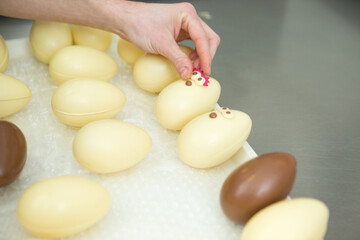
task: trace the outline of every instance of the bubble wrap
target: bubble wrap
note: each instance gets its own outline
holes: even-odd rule
[[[30,236],[22,227],[16,218],[16,208],[18,200],[24,190],[37,181],[53,176],[70,175],[87,177],[103,185],[111,194],[113,200],[109,213],[97,224],[84,232],[64,239],[71,240],[116,240],[120,239],[133,240],[217,240],[221,239],[236,240],[240,238],[242,227],[229,221],[223,214],[219,202],[219,194],[222,184],[230,172],[242,163],[256,156],[248,143],[231,159],[220,166],[206,170],[193,169],[182,162],[177,155],[176,144],[178,133],[166,130],[159,125],[154,114],[155,95],[146,92],[137,87],[132,76],[132,68],[119,58],[116,51],[116,36],[108,53],[113,56],[119,65],[119,70],[111,82],[121,88],[128,98],[123,109],[115,118],[137,125],[148,132],[153,141],[153,146],[146,158],[129,170],[114,174],[101,175],[92,173],[80,166],[72,154],[72,142],[77,129],[67,127],[56,118],[51,109],[51,96],[57,86],[50,77],[47,65],[41,63],[33,58],[27,38],[7,41],[10,54],[10,62],[5,73],[21,80],[31,89],[33,97],[26,107],[16,114],[5,119],[14,123],[22,130],[27,140],[28,148],[27,162],[19,178],[9,186],[0,188],[0,240],[18,240]]]

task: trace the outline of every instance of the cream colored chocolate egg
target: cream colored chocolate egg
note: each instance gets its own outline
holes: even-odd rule
[[[216,166],[226,161],[238,151],[246,140],[251,130],[252,123],[250,117],[244,112],[224,108],[224,109],[206,113],[199,116],[188,123],[182,130],[179,135],[177,145],[180,158],[187,164],[192,167],[199,168],[208,168]]]
[[[157,99],[155,105],[155,114],[160,124],[166,128],[173,130],[180,130],[190,121],[196,117],[212,110],[215,106],[220,96],[221,88],[217,80],[210,78],[209,81],[208,86],[204,86],[200,84],[196,84],[196,82],[192,80],[178,80],[170,84],[162,90]]]
[[[94,48],[103,51],[107,51],[111,45],[112,41],[112,33],[104,30],[73,24],[72,27],[72,34],[74,41],[75,45],[82,45]]]
[[[30,89],[21,81],[13,77],[0,73],[0,118],[8,116],[19,111],[30,101],[32,94]]]
[[[7,46],[2,36],[0,34],[0,72],[4,72],[7,67],[9,60],[9,54]]]
[[[134,65],[136,62],[145,52],[136,46],[131,42],[128,41],[121,38],[118,40],[117,51],[118,53],[121,58],[130,65],[134,66]]]
[[[127,169],[135,165],[143,159],[151,149],[152,141],[149,135],[143,130],[135,125],[118,120],[112,119],[93,122],[81,128],[74,138],[73,147],[73,152],[76,159],[84,168],[97,173],[113,173]]]
[[[326,205],[322,202],[318,200],[310,198],[295,198],[290,200],[284,200],[273,204],[261,210],[253,216],[245,226],[242,232],[241,240],[274,240],[272,239],[281,240],[322,240],[326,233],[329,215],[329,211]]]
[[[50,62],[49,67],[50,74],[56,83],[60,84],[71,79],[78,78],[92,78],[100,80],[107,81],[111,79],[116,73],[118,69],[118,66],[114,59],[111,56],[104,52],[96,49],[84,46],[77,45],[75,46],[70,46],[62,49],[58,51]]]
[[[70,126],[77,127],[81,127],[90,122],[102,119],[108,119],[113,117],[121,110],[125,103],[126,97],[124,93],[117,87],[111,83],[93,79],[74,79],[64,83],[55,90],[53,94],[51,103],[54,114],[58,117],[61,122]]]
[[[134,79],[138,86],[144,90],[154,93],[158,93],[163,90],[166,86],[175,81],[181,79],[181,78],[175,67],[172,62],[163,56],[154,54],[146,53],[139,58],[136,62],[134,66],[133,73]],[[188,54],[188,47],[181,47],[182,51]]]
[[[30,33],[30,37],[29,37],[31,48],[33,53],[38,60],[44,63],[48,64],[57,51],[65,47],[72,45],[72,37],[70,28],[68,23],[63,23],[43,21],[35,21],[32,26]]]
[[[193,48],[183,45],[179,45],[180,49],[187,55],[189,56],[191,52],[195,51],[194,50]]]
[[[105,216],[111,205],[111,196],[107,190],[99,184],[89,179],[80,177],[70,176],[62,176],[44,179],[37,182],[30,186],[22,195],[19,200],[17,207],[17,216],[20,223],[28,232],[37,237],[54,238],[60,238],[79,233],[93,226]]]

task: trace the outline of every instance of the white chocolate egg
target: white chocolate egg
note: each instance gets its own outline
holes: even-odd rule
[[[73,24],[71,29],[73,38],[76,45],[82,45],[94,48],[101,51],[107,51],[111,45],[112,41],[112,33],[104,30]]]
[[[185,54],[189,56],[191,52],[195,51],[194,50],[193,48],[183,45],[179,45],[179,47]]]
[[[22,194],[18,203],[17,210],[17,216],[20,223],[28,232],[37,237],[54,238],[60,238],[79,233],[93,226],[105,216],[111,205],[111,195],[103,186],[89,179],[80,177],[70,176],[62,176],[44,179],[33,184]]]
[[[9,54],[7,46],[2,36],[0,34],[0,73],[4,71],[5,71],[6,68],[8,64],[9,60]]]
[[[215,106],[220,96],[221,88],[217,80],[210,78],[208,86],[198,85],[197,86],[196,81],[190,80],[185,81],[183,80],[178,80],[170,84],[162,90],[157,99],[155,105],[155,114],[160,124],[166,128],[173,130],[180,130],[190,121],[196,117],[212,110]]]
[[[139,58],[136,62],[134,66],[133,73],[134,79],[137,84],[140,88],[149,92],[156,93],[160,92],[165,87],[172,82],[181,78],[173,65],[169,60],[162,56],[148,53],[146,53]]]
[[[199,168],[210,168],[218,165],[226,161],[238,151],[246,140],[251,130],[252,122],[249,116],[245,113],[240,111],[232,110],[226,111],[234,116],[231,118],[226,118],[220,111],[216,110],[214,111],[203,114],[192,120],[183,128],[179,135],[177,144],[179,156],[185,163],[192,167]]]
[[[322,240],[326,233],[329,215],[329,211],[326,205],[322,202],[316,199],[308,198],[293,198],[295,199],[279,201],[261,210],[252,217],[245,226],[242,232],[241,240],[274,240],[272,239],[281,240]]]
[[[19,111],[30,101],[32,94],[30,89],[21,81],[13,77],[0,73],[0,118],[8,116]]]
[[[72,37],[70,28],[68,23],[63,23],[43,21],[35,21],[32,26],[30,33],[30,37],[29,37],[31,48],[33,53],[38,60],[44,63],[48,64],[57,51],[65,47],[72,45]]]
[[[152,145],[151,137],[142,129],[133,124],[113,119],[108,120],[102,120],[90,123],[83,127],[76,135],[73,142],[73,152],[76,159],[83,167],[93,172],[100,173],[112,173],[121,171],[129,168],[140,162],[147,154],[150,150]]]
[[[135,64],[139,57],[141,57],[145,52],[136,46],[131,42],[128,41],[121,38],[118,40],[117,51],[118,53],[121,58],[130,65],[133,66]]]
[[[124,93],[116,86],[108,82],[92,79],[74,79],[64,83],[55,90],[53,94],[51,103],[54,114],[58,117],[61,122],[70,126],[77,127],[81,127],[90,122],[102,119],[108,119],[113,117],[121,110],[125,103],[126,97]]]
[[[158,93],[162,91],[166,86],[175,81],[181,79],[181,78],[175,67],[172,62],[163,56],[154,54],[147,53],[138,58],[134,66],[133,73],[134,79],[137,84],[141,89],[154,93]],[[190,54],[189,47],[182,46],[180,45],[181,50],[187,54]]]
[[[78,78],[92,78],[100,80],[107,81],[111,79],[116,73],[118,69],[118,66],[114,59],[111,56],[104,52],[96,49],[84,46],[77,45],[75,46],[70,46],[62,49],[57,52],[50,62],[49,67],[50,74],[56,83],[60,84],[71,79]]]

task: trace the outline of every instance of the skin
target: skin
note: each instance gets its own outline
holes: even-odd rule
[[[200,67],[204,70],[205,74],[210,75],[211,71],[211,63],[213,59],[220,41],[220,37],[198,16],[194,7],[189,3],[162,4],[135,2],[120,0],[10,0],[0,0],[0,15],[19,18],[64,22],[92,27],[107,30],[119,35],[123,38],[132,42],[144,51],[165,56],[172,61],[183,79],[189,79],[193,68]],[[195,44],[196,50],[190,54],[190,58],[180,50],[176,43],[186,39],[191,39]]]

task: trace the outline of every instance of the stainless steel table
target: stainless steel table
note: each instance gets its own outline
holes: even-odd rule
[[[207,0],[195,0],[191,1],[208,24],[221,36],[222,42],[213,64],[213,76],[222,82],[222,91],[220,104],[247,112],[253,118],[253,129],[248,141],[258,154],[276,151],[284,151],[294,154],[298,161],[298,172],[295,185],[291,193],[291,197],[314,197],[323,201],[330,207],[330,220],[326,240],[358,240],[360,235],[360,150],[360,1],[340,0],[315,1],[277,0],[229,0],[225,1]],[[7,39],[28,36],[32,21],[17,20],[0,18],[0,33]]]

